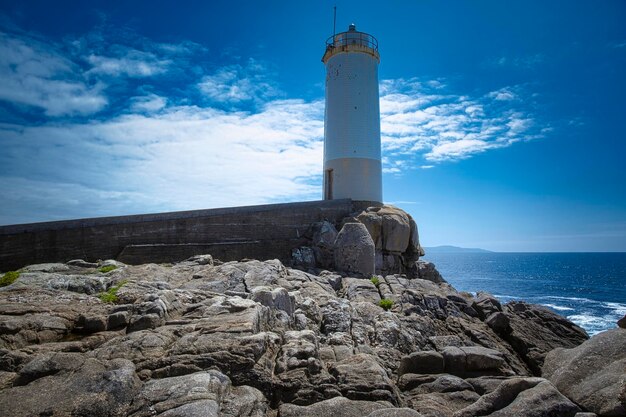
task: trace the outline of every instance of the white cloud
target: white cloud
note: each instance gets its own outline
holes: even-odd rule
[[[434,161],[459,158],[463,158],[471,154],[475,154],[496,146],[493,142],[488,142],[475,139],[462,139],[455,141],[438,143],[426,155],[426,159]]]
[[[199,89],[209,98],[214,102],[232,104],[238,104],[242,102],[261,102],[281,95],[280,91],[273,82],[269,81],[266,74],[267,68],[257,61],[250,59],[245,66],[239,65],[231,65],[217,69],[214,74],[205,76],[198,85]]]
[[[100,215],[131,212],[173,210],[267,203],[276,201],[318,199],[321,192],[319,177],[321,170],[323,123],[323,103],[319,101],[308,103],[297,100],[268,102],[259,113],[230,113],[190,106],[169,107],[157,115],[128,114],[105,122],[51,126],[22,127],[7,125],[0,126],[0,137],[11,150],[1,161],[9,169],[27,159],[33,168],[21,171],[23,175],[3,175],[1,181],[6,192],[2,223],[15,222],[6,213],[14,212],[20,215],[18,208],[25,200],[32,207],[43,207],[52,189],[63,194],[56,202],[73,214],[75,207],[83,207],[86,211],[94,208],[94,200],[103,205],[88,215]],[[71,156],[66,150],[71,146]],[[37,191],[38,186],[46,191]]]
[[[488,97],[493,98],[498,101],[508,101],[515,100],[516,98],[516,94],[509,88],[504,88],[499,90],[488,93]]]
[[[524,92],[520,87],[508,87],[476,97],[472,97],[450,94],[433,94],[428,82],[423,83],[413,79],[386,81],[381,82],[381,134],[383,152],[394,160],[422,160],[437,162],[464,159],[487,150],[510,146],[519,141],[541,137],[541,131],[537,132],[531,115],[515,109],[513,105],[518,102],[517,97]],[[418,164],[405,164],[405,167],[412,166],[429,167],[433,164]],[[387,170],[391,168],[387,162]]]
[[[116,52],[120,56],[104,56],[92,54],[86,57],[86,61],[93,67],[86,74],[91,75],[96,74],[100,75],[104,74],[116,77],[125,76],[137,78],[154,76],[166,72],[171,63],[170,59],[159,59],[154,54],[124,47],[125,48],[117,47]]]
[[[81,75],[75,64],[57,51],[54,46],[43,44],[32,38],[18,38],[9,34],[0,33],[0,100],[43,109],[46,115],[51,116],[74,115],[85,115],[97,112],[105,107],[108,101],[102,92],[104,86],[100,83],[89,84]]]
[[[155,94],[149,94],[149,95],[134,97],[131,100],[131,110],[136,113],[146,112],[150,113],[158,111],[164,108],[167,103],[167,99],[163,97],[159,96]]]

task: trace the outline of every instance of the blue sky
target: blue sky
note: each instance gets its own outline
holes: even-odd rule
[[[204,2],[3,1],[0,10],[0,224],[320,199],[321,195],[324,67],[320,61],[326,38],[332,34],[332,6],[337,4],[337,30],[345,30],[350,22],[378,38],[381,52],[380,83],[385,201],[406,209],[417,220],[423,245],[455,244],[505,251],[626,251],[626,76],[626,3],[622,1],[430,1]]]

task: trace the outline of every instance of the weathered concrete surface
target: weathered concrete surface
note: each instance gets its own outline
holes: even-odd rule
[[[355,211],[376,203],[355,201],[344,199],[203,210],[61,221],[5,226],[0,226],[0,271],[16,269],[28,264],[51,262],[64,262],[78,258],[90,261],[119,258],[127,264],[137,264],[151,262],[175,262],[197,254],[208,253],[223,261],[239,260],[244,258],[289,260],[292,249],[302,245],[304,235],[312,223],[326,220],[335,223]]]

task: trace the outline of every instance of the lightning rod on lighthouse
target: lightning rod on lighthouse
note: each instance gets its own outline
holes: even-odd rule
[[[326,69],[324,141],[324,178],[323,191],[325,200],[348,198],[359,201],[367,201],[382,202],[382,179],[378,72],[379,56],[377,40],[371,35],[357,31],[355,25],[351,24],[347,32],[335,34],[328,39],[322,60]]]

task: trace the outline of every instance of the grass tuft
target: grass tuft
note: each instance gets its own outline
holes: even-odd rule
[[[393,300],[387,299],[381,299],[378,305],[384,309],[386,311],[391,309],[394,303]]]
[[[105,303],[117,303],[118,299],[117,293],[121,287],[127,284],[128,282],[127,280],[123,280],[116,285],[110,288],[105,292],[103,292],[97,295],[100,300]]]
[[[0,287],[8,286],[9,285],[13,283],[18,279],[20,275],[20,271],[7,271],[0,279]]]
[[[117,266],[113,265],[107,265],[99,268],[98,269],[99,272],[103,273],[107,273],[116,269],[117,269]]]
[[[380,281],[378,277],[374,276],[373,275],[370,279],[371,283],[377,287],[380,285]]]

